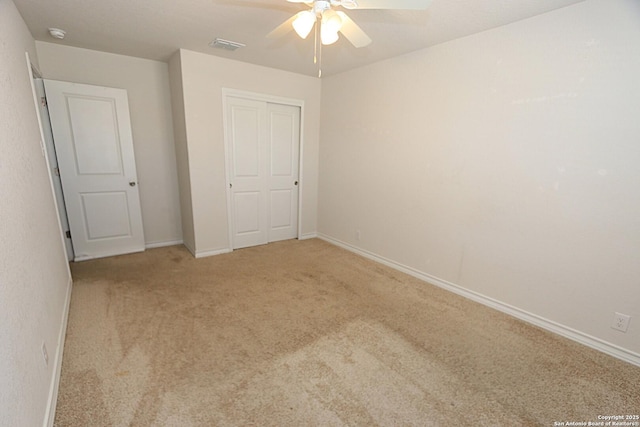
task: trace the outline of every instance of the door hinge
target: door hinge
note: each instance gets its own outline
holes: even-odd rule
[[[60,172],[58,167],[54,167],[53,170],[54,174],[59,177],[60,177]]]
[[[65,232],[66,238],[71,239],[71,234],[69,230],[68,230]]]
[[[46,97],[41,97],[41,103],[42,107],[47,107],[48,105],[47,106],[47,101]]]

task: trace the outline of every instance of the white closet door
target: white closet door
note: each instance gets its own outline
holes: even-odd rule
[[[298,227],[298,183],[300,124],[300,107],[277,104],[268,104],[267,109],[268,119],[269,179],[268,185],[269,197],[269,223],[268,238],[269,242],[296,238]]]
[[[241,98],[227,97],[227,159],[230,188],[230,224],[233,249],[259,245],[273,241],[296,238],[298,217],[298,184],[300,108]]]
[[[57,81],[44,80],[54,142],[76,261],[139,251],[144,251],[144,239],[127,95],[126,90]]]
[[[234,249],[264,244],[268,243],[267,220],[267,185],[266,103],[237,98],[229,98],[227,103],[228,113],[229,160],[231,195],[231,210],[232,214],[231,223]]]

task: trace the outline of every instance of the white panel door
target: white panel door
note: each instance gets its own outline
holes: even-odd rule
[[[298,185],[300,122],[300,107],[268,103],[263,101],[232,97],[227,97],[227,163],[229,171],[230,193],[230,224],[232,239],[232,245],[234,249],[264,244],[274,241],[296,238],[298,225]]]
[[[231,223],[233,243],[233,248],[241,248],[268,243],[267,220],[266,216],[267,204],[267,197],[266,186],[267,180],[266,109],[266,103],[237,98],[229,98],[227,103],[228,113],[227,117],[228,125],[229,151],[228,155],[230,172],[231,210]]]
[[[295,106],[276,104],[267,104],[268,125],[269,177],[268,187],[269,197],[269,221],[268,238],[269,242],[296,238],[298,227],[298,184],[300,121],[300,108]]]
[[[125,90],[49,80],[44,80],[53,136],[76,261],[144,250],[144,239],[127,94]]]

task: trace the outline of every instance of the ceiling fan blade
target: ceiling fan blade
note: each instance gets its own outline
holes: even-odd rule
[[[417,10],[427,9],[432,0],[356,0],[357,5],[358,6],[352,9],[394,9]],[[345,1],[344,7],[350,9],[353,7],[349,7]]]
[[[292,30],[293,30],[293,21],[296,19],[297,15],[295,15],[285,21],[269,33],[266,37],[269,38],[278,38],[283,36]]]
[[[339,31],[357,48],[364,47],[370,44],[372,41],[362,29],[342,11],[336,11],[342,20],[342,25]]]

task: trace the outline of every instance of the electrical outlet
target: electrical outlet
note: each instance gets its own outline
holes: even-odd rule
[[[48,363],[49,359],[46,344],[47,343],[43,342],[41,348],[44,361],[45,362],[45,366],[48,366]]]
[[[630,320],[631,317],[628,315],[616,312],[614,316],[613,325],[612,323],[612,328],[626,333],[628,329]]]

